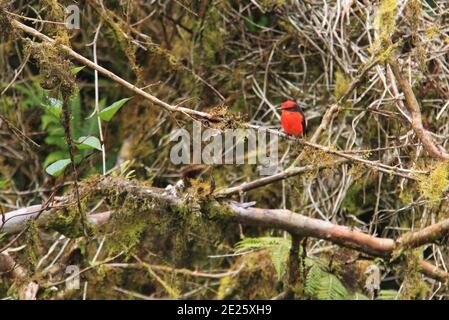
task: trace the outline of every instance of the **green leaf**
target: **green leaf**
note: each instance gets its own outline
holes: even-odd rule
[[[350,298],[350,300],[371,300],[365,295],[357,292],[353,294]]]
[[[41,126],[43,130],[48,130],[46,129],[50,126],[49,125],[56,123],[54,122],[59,120],[52,114],[45,114],[41,116]]]
[[[51,97],[47,97],[47,103],[41,105],[46,108],[50,113],[58,118],[60,117],[62,110],[62,101]]]
[[[133,98],[126,98],[115,102],[111,105],[103,110],[99,113],[100,118],[105,121],[110,121],[117,112],[123,107],[125,103],[132,99]]]
[[[96,149],[100,151],[102,151],[102,148],[100,140],[96,137],[92,136],[88,136],[88,137],[83,136],[78,139],[78,143],[77,145],[78,149],[82,150],[91,149]]]
[[[237,253],[242,252],[253,249],[266,249],[281,245],[281,244],[286,242],[290,245],[290,240],[279,237],[260,237],[256,238],[246,238],[237,243],[235,248]]]
[[[7,184],[8,184],[10,180],[8,179],[4,179],[6,180],[0,180],[0,190],[7,186]]]
[[[87,66],[79,66],[81,67],[76,67],[71,69],[70,71],[72,75],[76,75],[77,74],[85,68]]]
[[[314,298],[320,300],[342,300],[349,299],[350,297],[349,293],[337,277],[330,273],[323,271],[316,263],[309,271],[307,275],[305,289],[306,293],[310,295]]]
[[[66,149],[67,144],[65,139],[63,135],[55,134],[54,135],[50,135],[45,138],[44,140],[46,144],[53,145],[58,146],[58,147]]]
[[[282,239],[287,241],[281,241],[278,246],[273,246],[271,249],[271,257],[276,271],[279,279],[281,278],[286,266],[289,257],[291,242],[286,239]]]
[[[399,295],[398,291],[392,290],[381,290],[378,295],[377,300],[397,300],[399,299]]]
[[[320,279],[320,285],[316,295],[318,300],[344,300],[348,299],[348,293],[346,289],[337,277],[331,274],[325,274],[327,275]]]
[[[269,249],[271,253],[271,258],[279,279],[284,272],[289,256],[290,249],[291,243],[290,239],[287,239],[279,237],[260,237],[258,238],[246,238],[236,244],[236,252],[243,252],[248,250],[261,249]]]
[[[51,175],[56,177],[62,174],[67,166],[71,163],[71,160],[69,159],[62,159],[64,160],[59,160],[55,162],[46,168],[46,172]]]
[[[49,166],[51,164],[59,160],[65,159],[69,157],[70,155],[68,151],[57,150],[57,151],[52,152],[49,154],[47,156],[44,162],[44,166],[45,168]]]

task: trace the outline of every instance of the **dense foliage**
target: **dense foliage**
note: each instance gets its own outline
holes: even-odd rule
[[[414,232],[448,219],[449,160],[447,156],[449,132],[449,6],[446,0],[342,0],[332,1],[310,0],[196,0],[139,1],[67,0],[0,1],[0,297],[10,299],[122,299],[171,298],[204,299],[436,299],[447,298],[447,227],[433,230],[418,244],[409,245]],[[309,130],[304,143],[279,136],[280,173],[290,167],[305,168],[276,180],[232,193],[229,188],[261,179],[258,164],[174,165],[170,159],[170,133],[182,127],[191,132],[196,119],[205,127],[222,130],[244,128],[247,123],[280,130],[279,114],[275,107],[285,100],[298,100],[304,105]],[[323,225],[347,226],[348,236],[325,235],[280,227],[273,219],[249,224],[236,216],[237,201],[251,207],[289,210]],[[33,217],[14,230],[7,229],[6,214],[43,205]],[[373,235],[373,241],[401,239],[389,253],[369,249],[375,243],[358,235]],[[80,28],[68,29],[64,23],[74,3],[80,11]],[[205,112],[210,118],[174,110],[179,107]],[[87,66],[73,51],[96,64]],[[426,270],[424,263],[432,263],[436,269]],[[141,88],[150,98],[131,87]]]

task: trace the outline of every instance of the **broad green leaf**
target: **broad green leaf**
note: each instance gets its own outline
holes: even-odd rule
[[[77,145],[78,149],[82,150],[91,149],[96,149],[100,151],[102,150],[101,142],[100,141],[97,137],[92,136],[84,137],[85,136],[78,138],[78,143]]]
[[[106,103],[106,98],[103,97],[99,102],[99,108],[101,111],[104,107]],[[90,115],[86,118],[85,118],[86,120],[90,119],[97,114],[95,108],[94,109]]]
[[[57,119],[53,114],[48,114],[48,113],[41,116],[41,126],[43,130],[47,130],[48,126],[55,123],[55,121],[58,121],[58,117]]]
[[[66,159],[70,156],[68,151],[58,150],[53,152],[52,152],[49,154],[47,156],[44,162],[44,166],[45,168],[49,166],[51,164],[59,160]]]
[[[58,146],[58,147],[66,149],[67,144],[65,139],[63,135],[55,134],[56,135],[51,135],[47,136],[44,140],[46,144]]]
[[[110,121],[117,112],[123,107],[125,103],[132,99],[133,98],[126,98],[115,102],[111,105],[103,110],[99,113],[100,118],[105,121]]]
[[[67,166],[71,163],[71,160],[69,159],[62,159],[64,160],[59,160],[55,162],[46,168],[46,172],[51,175],[56,177],[62,174]]]
[[[76,75],[77,74],[85,68],[85,66],[79,66],[81,67],[76,67],[71,69],[70,71],[72,75]]]
[[[236,251],[237,253],[242,252],[253,249],[263,249],[272,248],[276,246],[280,245],[286,242],[287,242],[288,247],[290,244],[290,240],[278,237],[260,237],[256,238],[246,238],[242,240],[236,244]]]

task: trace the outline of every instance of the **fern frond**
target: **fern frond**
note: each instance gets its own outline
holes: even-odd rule
[[[280,278],[284,272],[287,261],[288,261],[291,242],[289,239],[278,237],[260,237],[258,238],[248,238],[244,239],[236,244],[236,252],[241,252],[253,249],[270,249],[272,261],[278,276]]]
[[[338,278],[334,275],[327,273],[325,277],[321,278],[319,288],[316,296],[317,296],[318,300],[345,300],[349,298],[348,292]]]
[[[355,292],[357,293],[354,293],[354,294],[350,296],[350,300],[370,300],[366,295],[359,293]]]
[[[282,244],[286,244],[290,247],[290,240],[288,239],[283,238],[279,237],[259,237],[257,238],[246,238],[237,243],[235,247],[237,253],[253,249],[264,249],[271,248],[275,246],[278,246]]]
[[[290,250],[291,242],[287,240],[288,241],[282,241],[277,245],[272,247],[271,250],[271,258],[278,276],[278,278],[282,278],[281,277],[284,272],[287,262],[289,258],[289,254]]]
[[[324,271],[317,265],[313,265],[309,271],[307,276],[305,289],[306,293],[315,298],[319,300],[345,300],[350,298],[349,293],[337,277],[331,274]]]
[[[319,289],[321,278],[323,278],[324,277],[326,273],[320,268],[316,265],[312,265],[311,269],[308,272],[306,280],[305,292],[309,295],[313,297],[315,297]]]

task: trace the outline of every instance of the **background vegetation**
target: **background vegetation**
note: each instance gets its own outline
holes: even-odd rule
[[[7,299],[138,299],[157,298],[224,299],[445,299],[447,295],[447,232],[449,171],[448,138],[449,5],[443,0],[318,1],[260,0],[77,1],[0,1],[0,219],[0,297]],[[279,116],[274,107],[286,99],[298,100],[304,105],[310,133],[301,141],[293,141],[280,134],[281,178],[231,192],[229,188],[262,179],[257,165],[176,166],[170,162],[170,133],[177,128],[192,129],[193,120],[201,120],[205,128],[244,128],[249,124],[280,130]],[[235,213],[238,201],[258,208],[291,210],[296,216],[314,218],[318,226],[344,226],[346,234],[328,233],[318,235],[306,227],[286,228],[267,219],[248,224]],[[70,30],[64,24],[67,6],[74,4],[80,8],[81,28]],[[7,229],[7,214],[34,214],[16,230]],[[85,64],[73,51],[103,67],[104,71]],[[418,240],[414,232],[430,226],[435,227]],[[67,286],[67,280],[80,279],[80,290]],[[149,97],[127,87],[126,83],[142,89]],[[80,268],[73,274],[67,273],[68,265]],[[178,112],[180,106],[200,113]],[[385,249],[389,240],[393,249]]]

